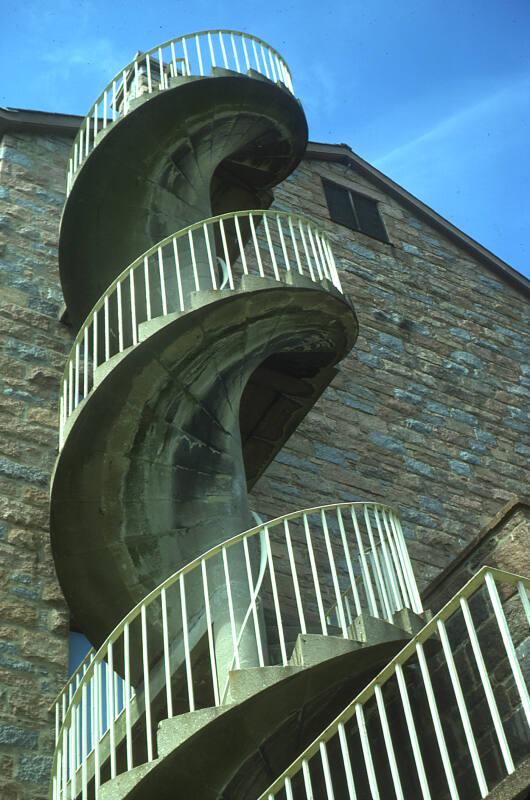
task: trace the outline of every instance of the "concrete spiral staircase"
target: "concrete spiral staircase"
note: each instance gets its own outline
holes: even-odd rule
[[[337,363],[353,348],[358,328],[351,301],[342,291],[329,241],[312,221],[270,209],[273,188],[296,168],[306,147],[307,124],[284,60],[266,44],[245,34],[218,30],[179,38],[138,56],[107,87],[86,117],[73,148],[60,236],[60,272],[69,319],[78,332],[62,381],[60,450],[51,488],[51,537],[58,576],[75,620],[96,648],[66,686],[57,705],[57,741],[50,798],[256,798],[425,623],[398,517],[378,504],[340,504],[302,511],[256,526],[247,494],[334,376]]]

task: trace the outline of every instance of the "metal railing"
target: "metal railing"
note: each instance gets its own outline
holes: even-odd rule
[[[155,318],[191,309],[193,292],[208,290],[233,289],[243,276],[253,276],[287,283],[292,272],[317,282],[328,280],[342,293],[341,286],[330,245],[326,235],[309,219],[278,211],[255,210],[219,215],[194,224],[166,238],[140,256],[118,276],[95,305],[77,335],[67,362],[61,386],[60,411],[60,448],[64,441],[64,427],[69,416],[92,389],[97,368],[128,347],[137,345],[140,339],[139,326]]]
[[[78,666],[70,676],[50,707],[50,711],[53,712],[55,719],[55,740],[57,744],[59,736],[59,731],[66,715],[67,710],[74,694],[89,665],[93,659],[96,651],[91,647]]]
[[[198,32],[175,38],[138,55],[113,78],[101,93],[87,114],[74,141],[69,161],[67,177],[67,195],[70,193],[77,171],[97,144],[99,135],[103,133],[115,122],[129,113],[132,103],[143,95],[170,89],[175,79],[190,76],[203,76],[211,74],[213,68],[218,67],[244,74],[252,70],[275,82],[281,82],[293,94],[293,86],[291,76],[286,63],[279,53],[262,40],[249,34],[230,30],[215,30]]]
[[[374,503],[342,503],[291,513],[251,529],[217,546],[167,579],[122,620],[88,664],[66,711],[59,733],[54,757],[50,798],[56,799],[97,797],[101,783],[155,757],[155,733],[159,720],[197,709],[221,705],[229,691],[229,671],[252,666],[287,665],[299,634],[312,633],[353,638],[353,628],[347,623],[342,599],[346,591],[351,594],[357,615],[365,612],[391,621],[394,610],[407,607],[420,614],[422,608],[398,516],[390,508]],[[327,621],[325,610],[336,605],[338,626]],[[264,544],[266,559],[259,563],[259,540]]]
[[[528,686],[530,671],[524,655],[530,641],[529,579],[485,567],[480,570],[299,757],[261,796],[258,800],[311,800],[315,798],[373,798],[452,800],[484,798],[503,777],[514,772],[516,763],[530,753],[530,705]]]

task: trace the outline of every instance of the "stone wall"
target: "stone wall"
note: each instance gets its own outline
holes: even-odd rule
[[[255,509],[270,516],[325,502],[372,499],[389,502],[401,511],[420,583],[425,588],[528,478],[528,422],[521,411],[530,381],[523,317],[527,300],[427,223],[343,165],[307,161],[276,192],[275,206],[320,217],[332,240],[344,287],[354,298],[361,330],[356,348],[341,366],[340,373],[252,493]],[[53,743],[53,722],[46,711],[66,677],[68,614],[55,578],[48,537],[48,487],[57,447],[57,401],[59,380],[71,340],[70,331],[57,320],[62,299],[57,274],[57,231],[63,199],[64,175],[69,142],[65,137],[21,133],[4,135],[0,152],[0,785],[1,800],[35,800],[46,795]],[[378,198],[392,244],[385,244],[330,223],[320,177],[326,175]]]
[[[22,134],[6,134],[0,144],[0,797],[4,800],[33,800],[46,797],[54,742],[54,726],[48,710],[67,675],[68,649],[68,612],[55,577],[48,532],[48,487],[57,449],[57,408],[58,384],[70,343],[69,331],[57,320],[62,301],[57,272],[57,233],[63,197],[64,170],[69,144],[68,139]]]
[[[319,503],[368,499],[382,500],[400,509],[420,585],[424,587],[456,556],[508,499],[522,492],[529,478],[528,416],[524,401],[530,386],[528,323],[528,299],[431,226],[344,165],[307,161],[276,192],[275,206],[281,209],[295,208],[322,221],[331,238],[344,289],[353,296],[361,331],[354,351],[342,362],[339,374],[254,490],[256,508],[272,516]],[[386,244],[329,222],[321,174],[377,198],[391,244]]]

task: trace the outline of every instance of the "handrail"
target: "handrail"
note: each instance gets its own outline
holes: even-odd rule
[[[109,635],[89,665],[72,698],[61,727],[54,756],[52,800],[66,797],[67,786],[70,793],[78,772],[86,777],[86,765],[91,753],[97,752],[101,736],[110,731],[111,778],[117,773],[115,719],[125,715],[124,736],[127,752],[127,769],[132,768],[131,689],[129,643],[138,622],[143,653],[142,692],[148,761],[154,757],[151,681],[159,663],[163,678],[157,689],[160,697],[166,692],[165,717],[177,713],[170,683],[175,669],[183,672],[188,698],[185,711],[201,707],[191,658],[193,637],[208,638],[208,678],[211,688],[210,706],[221,704],[220,683],[232,667],[239,669],[253,659],[261,667],[270,662],[288,664],[288,650],[294,643],[286,638],[285,624],[302,632],[329,633],[323,610],[331,591],[339,604],[345,584],[352,586],[359,614],[365,611],[392,621],[392,613],[405,606],[421,614],[421,605],[399,520],[394,510],[377,503],[356,503],[331,504],[293,512],[247,530],[210,549],[169,577],[135,606]],[[267,633],[278,641],[279,656],[268,651],[269,642],[264,640],[258,605],[252,589],[255,585],[252,564],[252,539],[263,534],[267,556],[267,585],[263,591],[263,602],[269,602],[276,622]],[[119,703],[112,678],[103,690],[102,665],[107,665],[112,675],[118,652],[124,654],[125,685]],[[236,604],[244,585],[252,608],[253,629],[242,640],[237,636],[245,613]],[[154,616],[159,621],[164,644],[155,666],[149,662],[154,634],[149,632]],[[292,589],[288,591],[288,609],[278,589],[277,570],[284,564],[290,565]],[[92,718],[88,707],[104,690],[106,694],[106,720]],[[208,572],[225,575],[224,587],[208,590]],[[341,636],[350,639],[351,632],[341,613]],[[327,552],[327,565],[315,559],[316,547]],[[366,554],[376,551],[379,544],[384,545],[370,567]],[[383,571],[390,577],[390,592],[381,579]],[[175,619],[182,620],[175,639],[169,637],[169,629],[175,637]],[[183,643],[183,654],[177,658],[175,649]],[[293,595],[296,600],[296,615],[291,611]],[[168,626],[168,608],[172,613],[172,625]],[[338,569],[339,558],[347,567]],[[271,532],[275,533],[274,548],[271,543]],[[204,674],[197,685],[204,686]],[[95,759],[100,770],[100,754]]]
[[[286,283],[291,272],[316,282],[329,281],[339,292],[343,292],[327,235],[309,218],[280,211],[258,209],[221,214],[193,224],[163,239],[138,257],[120,273],[94,305],[73,343],[63,374],[60,404],[60,447],[64,440],[64,427],[69,416],[92,389],[97,368],[117,354],[139,343],[139,326],[144,322],[173,313],[189,310],[193,292],[206,290],[235,289],[237,279],[248,275]],[[223,254],[223,270],[228,276],[228,287],[219,279],[217,249]],[[244,244],[244,233],[249,241]]]
[[[477,706],[473,707],[474,727],[471,722],[463,676],[464,648],[468,649],[479,676],[478,685],[484,692],[484,715],[493,725],[500,754],[499,762],[506,773],[511,774],[515,768],[514,758],[495,696],[492,670],[487,668],[479,640],[481,631],[488,622],[496,626],[497,637],[488,636],[488,645],[498,644],[500,651],[488,660],[497,668],[502,658],[508,662],[514,697],[519,700],[521,720],[530,728],[530,699],[497,585],[511,586],[517,589],[519,603],[512,597],[511,620],[518,614],[530,626],[530,579],[486,566],[481,568],[353,700],[272,784],[260,796],[258,800],[293,797],[293,782],[297,780],[297,796],[306,800],[313,798],[315,775],[312,759],[318,758],[314,768],[323,771],[326,789],[336,782],[346,785],[350,797],[369,796],[358,792],[362,783],[373,800],[386,795],[374,765],[375,753],[384,750],[395,796],[400,800],[410,796],[404,786],[408,779],[401,742],[402,731],[392,733],[392,722],[385,705],[384,687],[396,677],[399,701],[406,720],[418,783],[421,797],[436,800],[449,795],[454,800],[464,796],[458,790],[461,766],[450,757],[442,719],[451,719],[453,736],[457,718],[463,727],[461,758],[472,768],[481,798],[485,798],[493,788],[490,777],[487,782],[484,766],[491,753],[484,760],[478,739],[483,731],[477,731]],[[405,669],[413,663],[420,668],[415,673],[427,695],[428,715],[421,717],[421,738],[416,730],[410,695],[414,687],[405,682]],[[428,644],[437,643],[440,662],[447,670],[454,696],[436,697],[437,680],[429,660]],[[433,739],[443,765],[444,783],[435,794],[426,752],[429,746],[424,743],[427,738]],[[469,603],[483,588],[493,612],[488,620],[474,621]],[[367,703],[376,700],[371,719],[378,718],[383,737],[374,741],[374,727],[367,728]],[[447,626],[457,618],[467,632],[467,637],[454,636],[451,644]],[[354,736],[359,740],[362,765],[351,755]],[[330,768],[330,744],[337,747],[335,759]]]
[[[140,53],[114,76],[91,106],[81,125],[72,147],[67,177],[67,196],[70,192],[78,169],[97,144],[98,136],[119,119],[129,113],[131,102],[142,94],[163,91],[171,87],[173,79],[192,76],[206,76],[217,66],[242,74],[254,70],[270,80],[282,82],[290,92],[294,92],[290,72],[284,59],[277,51],[260,38],[243,32],[225,29],[218,29],[193,33],[171,39],[144,52]]]

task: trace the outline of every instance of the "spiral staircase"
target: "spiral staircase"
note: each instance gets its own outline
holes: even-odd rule
[[[428,710],[438,746],[444,737],[426,661],[452,654],[441,619],[426,622],[398,516],[391,508],[374,503],[341,503],[307,509],[265,522],[251,512],[247,494],[335,375],[336,366],[354,345],[358,326],[350,297],[343,293],[329,239],[313,220],[272,208],[272,188],[296,169],[307,143],[307,125],[284,59],[261,39],[232,31],[211,31],[179,37],[138,56],[108,84],[84,120],[71,152],[60,238],[60,273],[69,319],[78,331],[65,369],[60,396],[60,448],[51,487],[51,538],[57,574],[74,618],[94,646],[55,702],[56,740],[50,799],[219,798],[366,797],[387,797],[455,797],[454,789],[428,793],[427,765],[422,767],[420,793],[402,792],[398,754],[423,762],[416,733],[410,747],[392,747],[392,711],[385,712],[381,674],[389,684],[397,669],[407,731],[414,722],[408,686],[428,685]],[[488,572],[472,590],[504,580],[518,588],[521,607],[529,620],[525,580]],[[382,727],[378,732],[361,698],[350,713],[351,699],[374,691]],[[525,714],[524,678],[512,645],[507,655]],[[350,758],[346,729],[356,719],[360,741],[358,758]],[[370,756],[369,735],[375,737],[378,761],[385,746],[391,770]],[[500,600],[495,607],[496,621],[504,614]],[[482,763],[475,743],[472,764]],[[420,653],[420,668],[408,662]],[[367,785],[356,795],[355,780]],[[484,798],[485,776],[477,783]],[[474,736],[464,723],[468,745]]]

